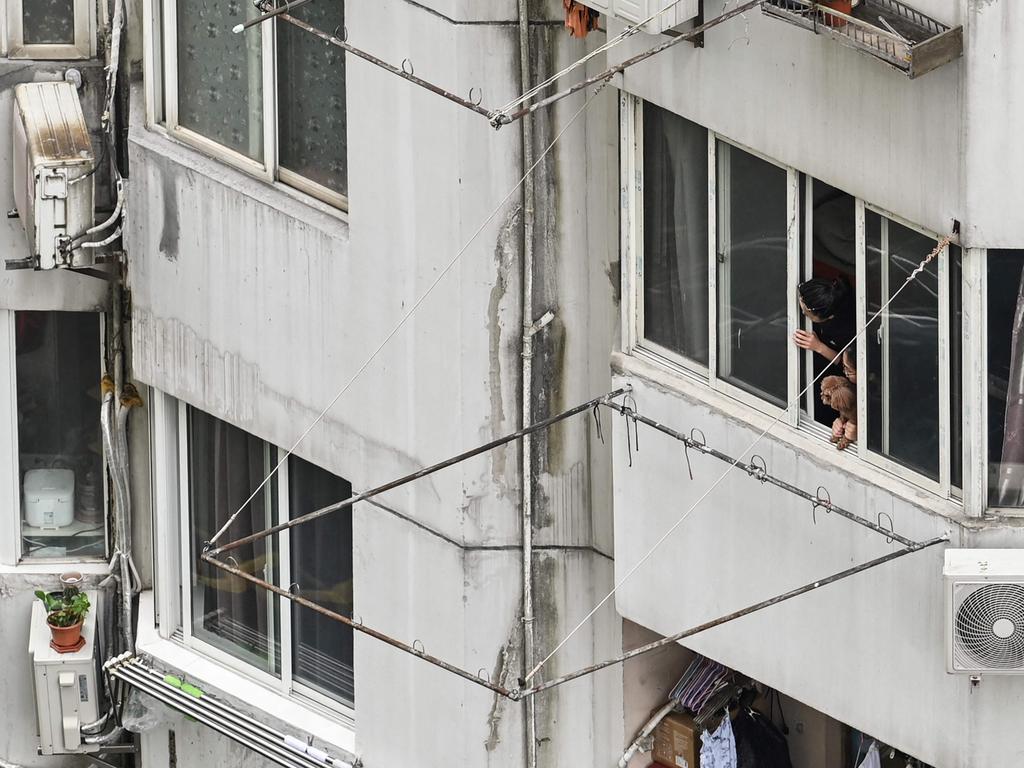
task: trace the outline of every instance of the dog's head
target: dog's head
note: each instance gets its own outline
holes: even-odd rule
[[[829,376],[822,379],[820,390],[822,403],[836,407],[833,402],[834,394],[840,390],[846,389],[845,381],[842,377],[836,376]]]

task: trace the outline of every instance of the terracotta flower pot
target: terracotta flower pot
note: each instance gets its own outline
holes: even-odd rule
[[[838,12],[848,15],[852,15],[853,0],[817,0],[820,4]],[[826,24],[833,27],[841,27],[847,24],[846,20],[826,13],[825,20]]]
[[[48,625],[51,631],[51,646],[59,653],[68,653],[78,651],[84,644],[84,638],[82,638],[81,633],[83,622],[81,621],[73,625],[65,627],[56,626],[48,622]]]

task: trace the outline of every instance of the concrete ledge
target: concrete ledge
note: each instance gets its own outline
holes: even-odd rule
[[[138,653],[150,656],[157,664],[186,675],[190,681],[201,681],[204,686],[215,690],[244,709],[256,711],[285,726],[297,734],[310,735],[327,745],[329,751],[344,753],[340,756],[347,760],[355,761],[355,731],[347,724],[327,716],[317,709],[305,706],[244,676],[175,641],[161,638],[156,629],[153,592],[148,590],[140,594],[136,648]]]
[[[348,214],[286,185],[257,178],[174,137],[161,127],[152,128],[134,127],[129,132],[129,143],[133,148],[155,155],[236,192],[241,195],[281,213],[283,217],[294,219],[320,230],[325,234],[348,241],[349,235]],[[127,192],[131,196],[131,185]]]

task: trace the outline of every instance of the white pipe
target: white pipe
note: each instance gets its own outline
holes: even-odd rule
[[[82,243],[79,248],[89,249],[102,247],[108,245],[122,235],[122,226],[119,224],[117,228],[107,237],[102,240],[90,242]]]
[[[522,383],[521,428],[532,425],[532,369],[534,325],[533,318],[533,294],[535,187],[533,174],[529,172],[534,164],[534,130],[532,114],[522,119],[522,158],[525,177],[523,188],[522,313]],[[535,660],[535,637],[533,607],[533,520],[532,509],[533,463],[532,436],[528,433],[521,441],[522,571],[524,675],[533,668]],[[531,81],[529,33],[529,0],[518,0],[521,89],[528,90]],[[535,696],[526,699],[524,726],[526,768],[537,768],[537,717]]]
[[[618,762],[618,768],[626,768],[629,762],[634,755],[640,748],[640,743],[649,737],[665,717],[674,709],[676,702],[671,700],[663,705],[641,729],[634,740],[627,749]]]

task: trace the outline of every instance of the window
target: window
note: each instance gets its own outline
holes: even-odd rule
[[[906,280],[940,239],[901,221],[835,187],[778,164],[661,108],[625,97],[624,134],[628,155],[623,165],[630,207],[626,240],[636,275],[629,342],[637,351],[671,365],[734,398],[776,415],[817,377],[844,372],[831,358],[861,329],[855,349],[858,402],[858,439],[850,451],[879,467],[946,496],[960,497],[963,444],[961,319],[962,277],[960,248],[949,245],[908,285]],[[820,402],[820,379],[786,415],[787,423],[825,437],[837,414]],[[829,282],[838,312],[810,321],[798,303],[797,284],[811,277]],[[792,337],[797,328],[822,334],[817,351],[799,354]]]
[[[91,4],[86,0],[8,0],[8,55],[12,58],[47,59],[84,59],[96,54],[92,33]]]
[[[14,313],[14,334],[17,417],[17,449],[21,503],[22,557],[74,559],[104,558],[106,554],[105,484],[100,423],[101,333],[98,313],[18,311]]]
[[[199,559],[204,545],[280,461],[281,452],[276,447],[195,408],[182,406],[184,502],[183,533],[186,537],[183,570],[190,575],[184,610],[187,638],[244,665],[282,690],[349,706],[354,705],[353,630],[204,563]],[[352,615],[352,517],[348,508],[283,533],[256,541],[229,553],[242,568],[340,613]],[[244,537],[283,520],[349,497],[350,483],[292,455],[287,463],[250,503],[228,531],[223,541]]]
[[[1024,507],[1024,335],[1024,250],[990,250],[987,255],[987,311],[988,427],[987,431],[988,455],[988,495],[990,505],[998,507]]]
[[[788,318],[788,238],[789,224],[787,171],[721,140],[716,140],[717,196],[718,374],[724,379],[783,408],[787,401],[787,362],[789,357]]]
[[[236,34],[231,28],[259,14],[251,3],[209,3],[198,0],[164,3],[163,20],[165,35],[162,46],[166,76],[164,113],[171,132],[215,155],[270,180],[279,180],[342,208],[347,194],[347,156],[344,52],[283,20],[270,21]],[[344,28],[343,0],[320,0],[291,12],[311,25],[330,31]]]
[[[680,117],[647,103],[636,114],[642,177],[638,224],[643,230],[643,251],[638,263],[643,288],[638,303],[638,333],[642,344],[656,354],[700,376],[717,388],[761,407],[780,408],[795,394],[796,379],[788,371],[797,354],[791,349],[789,305],[795,302],[796,236],[792,222],[797,208],[795,172],[761,158]]]

